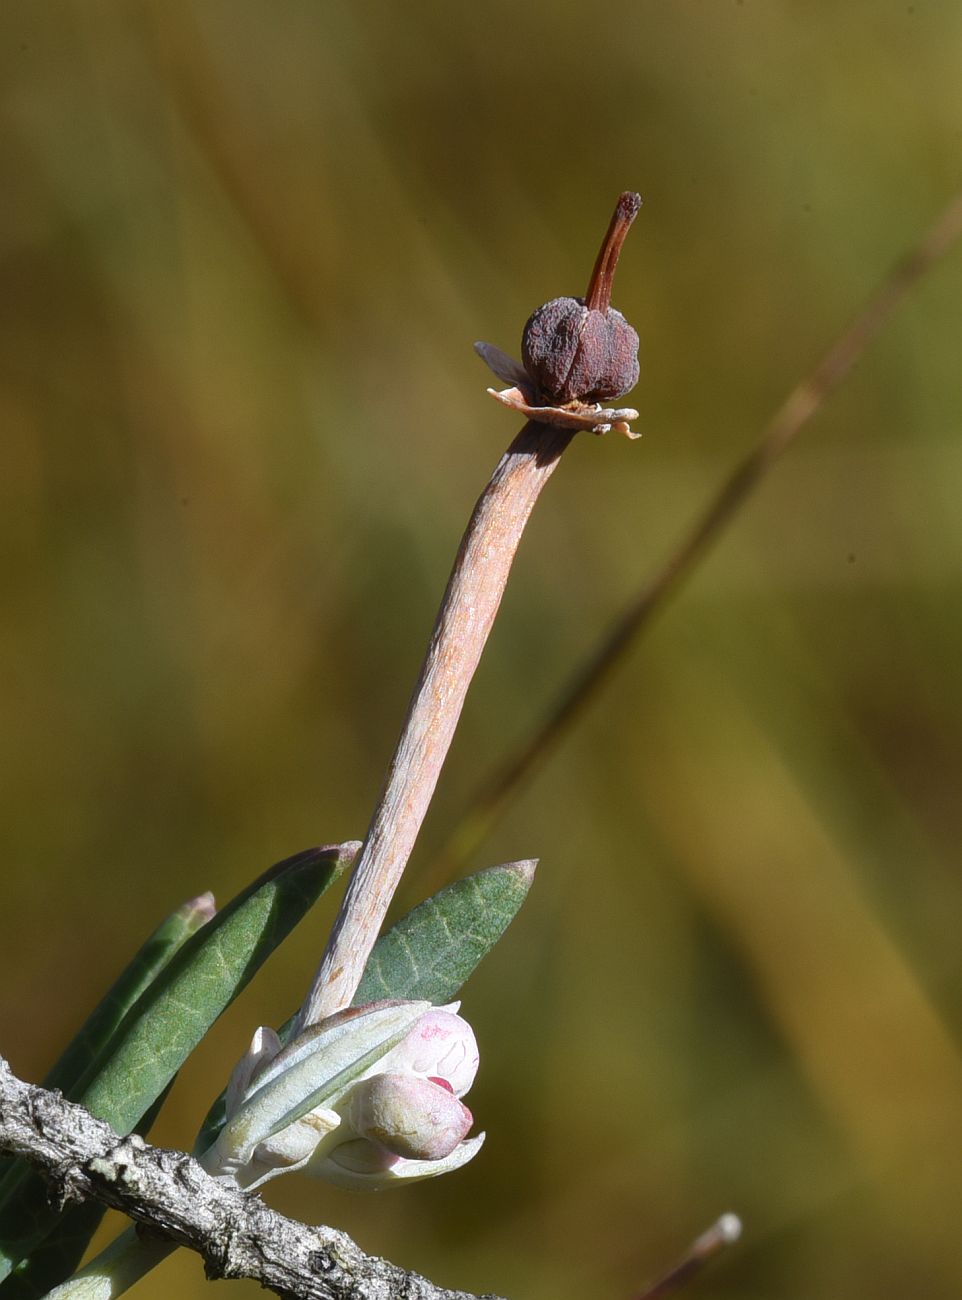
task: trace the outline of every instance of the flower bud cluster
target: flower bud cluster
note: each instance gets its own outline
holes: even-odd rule
[[[256,1186],[282,1173],[299,1170],[345,1187],[377,1189],[396,1181],[428,1178],[463,1165],[479,1151],[484,1135],[467,1138],[474,1119],[461,1099],[473,1082],[480,1058],[472,1029],[457,1013],[459,1003],[437,1009],[425,1002],[380,1002],[342,1012],[310,1028],[285,1047],[271,1029],[257,1029],[248,1052],[234,1070],[227,1092],[227,1119],[217,1140],[201,1161],[212,1172],[229,1173],[245,1187]]]

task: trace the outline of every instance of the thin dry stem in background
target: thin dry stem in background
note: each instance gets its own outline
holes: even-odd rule
[[[556,699],[536,731],[494,771],[469,802],[467,809],[428,870],[428,889],[436,888],[456,872],[482,842],[529,776],[541,765],[609,678],[636,640],[710,550],[761,481],[846,377],[914,286],[949,251],[962,234],[962,192],[946,206],[918,243],[896,263],[862,310],[834,342],[806,378],[794,388],[772,418],[755,447],[737,465],[658,571],[647,581]]]
[[[727,1246],[737,1241],[741,1235],[742,1227],[740,1219],[735,1214],[727,1213],[722,1216],[693,1242],[681,1260],[656,1282],[639,1295],[634,1300],[659,1300],[684,1286]]]

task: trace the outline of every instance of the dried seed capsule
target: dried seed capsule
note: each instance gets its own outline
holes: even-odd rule
[[[639,195],[628,192],[621,194],[597,259],[585,298],[562,297],[551,300],[536,310],[525,325],[522,341],[522,356],[525,369],[544,397],[559,405],[572,401],[607,401],[621,396],[633,388],[639,378],[638,335],[621,314],[610,306],[612,282],[622,244],[642,202]]]

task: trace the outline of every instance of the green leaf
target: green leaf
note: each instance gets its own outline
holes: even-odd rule
[[[274,866],[194,934],[182,947],[154,981],[143,992],[110,1036],[109,1048],[75,1084],[75,1099],[124,1135],[132,1131],[210,1027],[358,850],[356,842],[303,852]],[[0,1282],[42,1240],[57,1222],[57,1213],[45,1203],[45,1192],[38,1178],[30,1177],[0,1218]]]
[[[448,886],[410,911],[376,942],[353,1004],[359,1005],[383,999],[425,1000],[437,1005],[451,1001],[480,962],[500,938],[524,902],[534,877],[536,860],[526,860],[483,870]],[[212,1105],[199,1132],[194,1151],[202,1155],[216,1140],[225,1121],[225,1098],[223,1092]],[[295,1020],[293,1015],[279,1030],[280,1039],[286,1044]]]
[[[149,937],[89,1017],[63,1054],[42,1081],[42,1086],[49,1089],[59,1089],[71,1100],[77,1084],[83,1075],[103,1062],[111,1049],[111,1041],[127,1013],[150,986],[192,935],[209,922],[216,913],[213,895],[208,893],[185,903],[163,921]]]
[[[127,1134],[218,1018],[356,852],[356,843],[301,853],[273,867],[232,902],[188,942],[159,979],[146,992],[118,1031],[115,1048],[106,1064],[83,1082],[83,1104],[95,1115],[106,1120],[122,1134]]]
[[[456,882],[414,908],[379,939],[374,948],[353,1003],[359,1005],[384,998],[424,999],[439,1005],[451,1001],[479,963],[501,937],[527,897],[537,863],[531,859],[487,869]]]
[[[416,907],[377,941],[355,1000],[356,1005],[389,997],[444,1003],[451,1000],[474,969],[503,934],[527,896],[537,863],[522,861],[481,871],[457,882]],[[225,1123],[225,1093],[221,1093],[210,1109],[199,1132],[194,1151],[199,1157],[213,1145]],[[283,1043],[287,1043],[297,1015],[292,1015],[278,1033]]]
[[[210,920],[215,911],[213,895],[206,894],[185,903],[164,920],[147,939],[91,1014],[42,1082],[42,1087],[60,1089],[68,1099],[76,1100],[76,1087],[82,1075],[104,1059],[114,1035],[125,1015],[193,933]],[[0,1185],[0,1207],[20,1182],[29,1166],[23,1161],[10,1160]]]

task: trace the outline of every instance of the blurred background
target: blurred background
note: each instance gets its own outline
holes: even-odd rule
[[[538,507],[398,906],[434,887],[431,862],[487,770],[522,738],[825,345],[962,182],[962,8],[932,0],[443,3],[5,1],[0,19],[0,485],[4,594],[0,641],[5,948],[0,1034],[15,1070],[36,1079],[158,918],[208,887],[224,902],[270,863],[311,844],[363,835],[465,519],[517,422],[487,399],[476,337],[516,353],[524,318],[549,296],[582,292],[617,192],[637,187],[646,201],[623,255],[614,299],[641,334],[640,443],[579,437]],[[519,920],[467,988],[465,1007],[482,1045],[482,1070],[469,1101],[489,1140],[477,1161],[449,1179],[369,1200],[291,1178],[267,1190],[278,1209],[347,1228],[365,1246],[446,1284],[528,1300],[591,1295],[625,1300],[724,1209],[745,1217],[745,1239],[690,1291],[708,1298],[958,1296],[962,1291],[962,870],[962,395],[959,332],[962,256],[958,250],[921,285],[864,360],[464,870],[538,854],[539,879]],[[189,1061],[153,1135],[186,1146],[255,1024],[282,1021],[305,990],[337,901],[328,899],[304,923]],[[208,1295],[199,1261],[183,1252],[141,1287],[143,1298]]]

